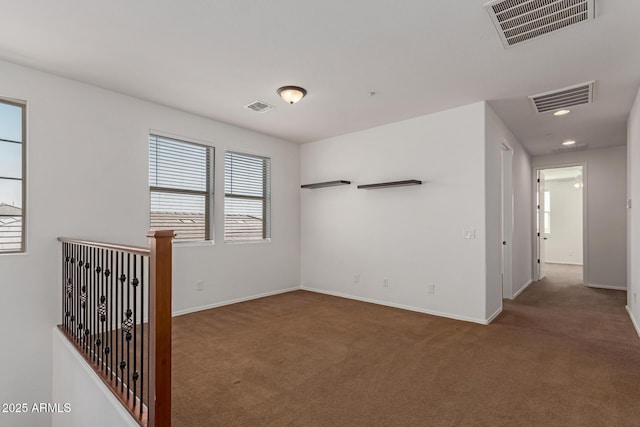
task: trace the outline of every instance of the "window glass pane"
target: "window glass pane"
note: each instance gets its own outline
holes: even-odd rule
[[[22,217],[20,212],[20,214],[13,216],[0,215],[0,252],[5,251],[18,251],[22,249]],[[0,212],[5,211],[4,207],[0,204]]]
[[[0,139],[9,140],[11,141],[22,142],[22,108],[17,106],[0,102]]]
[[[22,180],[15,180],[1,179],[0,177],[0,206],[11,206],[19,208],[22,208]]]
[[[212,199],[212,187],[211,182],[213,158],[213,148],[206,146],[154,135],[149,135],[149,184],[151,188],[150,224],[152,229],[175,230],[177,240],[207,240],[211,238],[210,225],[211,220],[210,203]]]
[[[225,241],[260,240],[270,238],[270,159],[263,157],[232,152],[225,152]]]
[[[22,144],[0,141],[0,177],[9,178],[15,178],[22,179]]]
[[[265,175],[265,163],[266,159],[234,153],[227,153],[225,160],[225,193],[230,194],[263,197],[264,193]]]
[[[545,204],[544,209],[546,212],[550,212],[550,204],[551,196],[549,191],[545,191],[544,194],[544,198]]]
[[[23,107],[12,105],[0,101],[0,252],[16,252],[24,250],[24,212],[23,200],[24,172],[22,167],[23,159],[23,136],[22,132],[23,122]]]
[[[151,192],[151,203],[150,224],[152,229],[175,230],[177,240],[202,240],[206,238],[206,207],[208,203],[208,197],[203,195],[193,195],[155,192]]]
[[[264,239],[264,203],[262,199],[255,200],[227,197],[225,201],[225,237],[227,241],[250,240]]]
[[[22,250],[23,219],[22,218],[22,181],[18,180],[12,180],[0,179],[0,252],[7,251],[18,251]]]
[[[207,174],[209,166],[207,154],[207,147],[195,145],[180,141],[154,136],[150,136],[150,147],[149,180],[150,186],[200,191],[207,191]]]

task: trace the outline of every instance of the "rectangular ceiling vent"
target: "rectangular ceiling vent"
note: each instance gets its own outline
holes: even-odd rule
[[[595,80],[577,85],[536,95],[530,96],[536,112],[540,114],[567,108],[573,106],[592,103],[594,90]]]
[[[572,152],[583,151],[588,150],[589,147],[588,144],[583,144],[581,145],[565,146],[553,149],[552,152],[555,154],[561,153]]]
[[[261,101],[256,101],[254,102],[249,104],[244,107],[246,108],[253,111],[261,113],[265,113],[275,108],[271,105],[268,104]]]
[[[497,30],[505,48],[586,21],[593,20],[595,16],[595,0],[494,0],[484,5],[491,18]]]

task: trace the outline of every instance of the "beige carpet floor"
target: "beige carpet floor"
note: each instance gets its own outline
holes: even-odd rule
[[[584,288],[579,267],[550,266],[547,278],[533,284],[514,301],[505,302],[504,311],[489,327],[308,292],[297,291],[174,318],[173,389],[173,426],[200,426],[640,426],[640,341],[625,311],[626,292]]]

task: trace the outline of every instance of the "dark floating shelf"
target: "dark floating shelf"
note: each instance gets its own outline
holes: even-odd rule
[[[326,187],[330,187],[343,185],[347,185],[351,184],[351,182],[346,180],[334,180],[336,181],[332,181],[317,183],[301,185],[301,188],[308,189],[313,189]]]
[[[421,180],[402,180],[404,181],[399,181],[379,183],[370,184],[362,185],[358,185],[357,189],[372,189],[385,188],[405,186],[419,185],[423,184]]]

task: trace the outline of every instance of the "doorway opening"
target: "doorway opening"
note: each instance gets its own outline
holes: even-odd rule
[[[585,165],[578,164],[549,168],[540,168],[536,171],[537,175],[536,208],[536,259],[534,263],[536,275],[536,280],[540,280],[549,274],[553,275],[566,274],[570,271],[573,276],[580,276],[583,285],[587,283],[587,268],[585,254],[586,241],[585,200],[584,194],[585,182]]]

